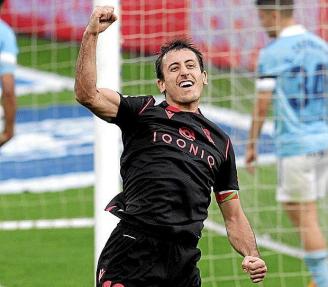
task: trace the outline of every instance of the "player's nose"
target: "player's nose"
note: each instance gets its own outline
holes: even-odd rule
[[[180,69],[180,75],[183,76],[189,75],[189,71],[187,67],[184,65],[182,65]]]

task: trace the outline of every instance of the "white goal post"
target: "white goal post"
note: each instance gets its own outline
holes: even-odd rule
[[[117,126],[111,125],[96,117],[95,118],[95,212],[95,263],[111,232],[117,224],[118,219],[108,212],[104,211],[106,205],[111,198],[120,191],[119,161],[119,146],[120,132]],[[97,87],[108,88],[119,91],[120,85],[120,22],[116,21],[113,25],[99,36],[97,47]],[[108,5],[115,7],[115,12],[119,17],[119,0],[94,0],[94,6]]]

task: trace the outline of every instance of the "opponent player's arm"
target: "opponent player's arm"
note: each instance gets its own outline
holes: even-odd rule
[[[262,127],[271,105],[272,97],[272,91],[258,91],[253,111],[251,127],[249,133],[249,137],[247,146],[246,151],[246,162],[247,170],[252,173],[254,172],[254,168],[252,164],[256,159],[257,154],[256,149],[257,140],[261,132]]]
[[[15,86],[14,75],[10,73],[7,73],[1,76],[2,97],[1,97],[4,113],[4,127],[2,133],[0,133],[0,147],[7,142],[13,137],[14,133],[14,128],[16,112],[16,107]]]
[[[75,88],[75,93],[77,101],[91,110],[94,114],[103,119],[108,121],[112,118],[116,117],[120,101],[120,97],[118,93],[112,90],[103,88],[97,88],[96,85],[97,78],[96,67],[96,47],[99,33],[104,31],[113,23],[117,20],[117,16],[114,13],[114,8],[109,6],[100,6],[95,8],[90,17],[89,23],[83,35],[80,49],[76,65]]]
[[[236,251],[241,254],[244,258],[242,265],[243,270],[249,274],[251,279],[253,283],[261,282],[264,278],[267,272],[267,268],[264,261],[261,259],[257,248],[255,236],[247,218],[246,217],[241,206],[240,201],[237,197],[236,199],[226,200],[219,203],[219,206],[223,215],[227,232],[228,238],[231,244]]]

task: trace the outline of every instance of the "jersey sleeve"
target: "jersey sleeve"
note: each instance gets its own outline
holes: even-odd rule
[[[257,69],[256,90],[256,91],[261,92],[273,91],[275,89],[276,79],[276,75],[275,66],[276,66],[274,57],[264,49],[260,52]]]
[[[123,130],[134,127],[138,121],[141,114],[148,108],[154,105],[155,99],[151,96],[139,96],[137,97],[120,95],[120,103],[117,115],[111,122],[119,126]]]
[[[0,31],[1,35],[0,44],[0,75],[8,74],[9,73],[13,73],[16,67],[17,59],[17,55],[18,51],[15,34],[12,30],[6,29],[2,26],[0,24]]]
[[[226,159],[220,167],[216,180],[214,187],[214,191],[218,202],[223,202],[227,200],[233,199],[237,197],[238,199],[238,191],[239,189],[237,172],[235,158],[234,150],[229,138],[228,140],[226,150]]]

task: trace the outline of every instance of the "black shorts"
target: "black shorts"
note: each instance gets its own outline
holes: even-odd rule
[[[169,286],[180,287],[201,287],[200,273],[197,267],[197,263],[201,255],[200,250],[196,247],[197,243],[180,242],[175,239],[171,240],[163,237],[135,227],[122,222],[120,222],[111,235],[104,248],[100,256],[97,267],[96,282],[96,287],[165,287]]]

